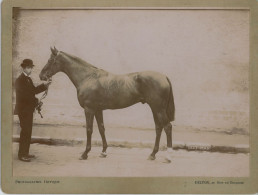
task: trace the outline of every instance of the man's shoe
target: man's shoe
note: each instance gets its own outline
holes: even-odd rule
[[[23,157],[19,157],[19,160],[26,162],[30,162],[30,159],[28,157],[22,156]]]
[[[28,154],[26,157],[29,158],[36,158],[35,155]]]

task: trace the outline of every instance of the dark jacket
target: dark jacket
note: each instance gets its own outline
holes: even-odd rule
[[[40,86],[35,87],[30,77],[25,76],[23,72],[16,80],[15,82],[16,96],[16,103],[14,113],[15,115],[20,114],[27,112],[33,112],[38,103],[38,99],[35,96],[35,94],[37,94],[46,90],[47,88],[44,84],[38,85]]]

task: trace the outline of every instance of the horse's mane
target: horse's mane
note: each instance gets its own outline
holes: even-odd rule
[[[68,57],[75,62],[77,62],[78,65],[81,65],[86,67],[90,67],[91,68],[100,70],[100,69],[91,64],[80,58],[64,52],[60,52],[62,53]]]

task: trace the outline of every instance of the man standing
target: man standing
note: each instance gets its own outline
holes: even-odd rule
[[[34,95],[42,92],[46,90],[51,82],[52,81],[44,81],[40,86],[35,87],[30,76],[32,69],[34,66],[32,59],[24,59],[21,65],[23,71],[20,76],[16,79],[15,83],[16,93],[16,104],[14,112],[15,115],[18,115],[20,123],[21,130],[20,135],[20,139],[18,157],[21,161],[30,162],[30,159],[36,156],[29,154],[29,150],[30,146],[32,130],[33,118],[33,113],[38,103],[38,99]]]

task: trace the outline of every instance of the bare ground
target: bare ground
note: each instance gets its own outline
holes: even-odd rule
[[[30,162],[25,162],[19,161],[17,157],[18,143],[13,143],[13,176],[64,176],[95,177],[160,177],[183,176],[197,176],[220,177],[244,177],[249,175],[249,154],[227,154],[229,153],[192,152],[181,150],[173,151],[172,158],[173,158],[172,163],[165,163],[164,158],[166,154],[165,151],[159,151],[154,161],[147,160],[148,156],[151,152],[151,149],[147,148],[108,148],[108,156],[105,158],[100,158],[101,147],[93,147],[91,153],[90,151],[88,160],[79,160],[80,155],[84,151],[85,147],[81,146],[72,147],[66,146],[52,146],[37,144],[31,144],[30,153],[34,154],[38,157]]]

